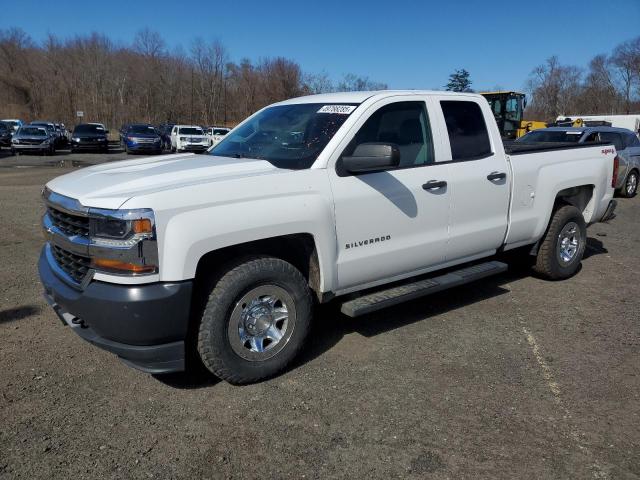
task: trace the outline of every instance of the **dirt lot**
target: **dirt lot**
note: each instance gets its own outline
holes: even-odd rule
[[[112,355],[90,346],[64,327],[41,298],[35,263],[41,246],[39,194],[43,183],[71,168],[0,168],[0,478],[449,478],[521,478],[640,479],[640,199],[620,200],[619,215],[610,225],[595,225],[589,229],[589,247],[580,274],[565,282],[548,282],[530,276],[526,267],[514,267],[509,273],[356,320],[341,316],[334,305],[319,309],[311,342],[302,358],[285,375],[253,386],[235,387],[202,374],[153,377],[128,368]]]

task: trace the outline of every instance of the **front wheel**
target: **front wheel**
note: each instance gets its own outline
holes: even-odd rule
[[[542,276],[552,280],[565,279],[575,274],[578,269],[586,247],[586,224],[581,212],[575,206],[565,205],[557,209],[553,214],[546,233],[541,242],[537,255],[534,270]]]
[[[628,198],[630,198],[636,195],[638,186],[638,172],[634,170],[634,171],[630,172],[626,179],[626,180],[620,192],[621,196]]]
[[[302,347],[309,331],[312,318],[312,298],[306,280],[296,268],[286,261],[271,257],[254,257],[228,270],[211,290],[199,326],[197,349],[203,363],[211,372],[230,383],[239,384],[253,383],[280,373],[290,364]]]

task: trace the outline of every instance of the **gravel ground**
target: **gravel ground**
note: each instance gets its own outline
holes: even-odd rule
[[[640,198],[619,200],[618,216],[610,225],[598,224],[589,229],[589,247],[580,274],[564,282],[550,282],[531,277],[527,268],[515,265],[508,273],[359,319],[344,318],[333,304],[318,309],[313,337],[301,359],[284,375],[256,385],[235,387],[202,373],[156,377],[130,369],[110,354],[90,346],[64,327],[42,299],[35,263],[41,246],[39,193],[46,180],[69,171],[68,167],[0,168],[0,425],[0,478],[48,479],[55,478],[361,478],[508,479],[519,478],[640,479],[640,286]]]

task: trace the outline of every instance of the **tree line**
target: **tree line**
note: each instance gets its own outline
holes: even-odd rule
[[[619,114],[640,113],[640,36],[617,45],[610,54],[598,54],[592,58],[586,69],[577,66],[561,64],[557,56],[550,57],[542,64],[533,69],[525,85],[531,99],[525,112],[525,118],[553,121],[560,115],[585,114]],[[452,73],[445,88],[450,91],[470,92],[472,83],[469,72],[465,69],[459,69]],[[505,90],[500,85],[491,90]]]
[[[130,122],[162,123],[181,122],[205,125],[233,125],[264,106],[274,102],[301,95],[337,91],[373,90],[386,89],[387,85],[356,74],[345,74],[340,81],[333,81],[326,72],[306,73],[296,61],[281,57],[233,62],[222,42],[195,38],[186,50],[182,48],[170,50],[159,33],[146,29],[138,32],[130,45],[115,44],[105,35],[96,33],[63,39],[51,34],[43,42],[36,42],[20,29],[0,29],[0,115],[30,120],[43,119],[63,122],[68,125],[77,124],[76,111],[84,111],[84,120],[104,123],[112,128]],[[562,64],[554,55],[532,70],[526,84],[529,100],[525,116],[530,119],[551,120],[562,114],[604,114],[640,112],[640,36],[619,45],[609,54],[595,55],[586,68]],[[463,69],[452,73],[446,88],[450,90],[471,91],[470,73]]]
[[[305,73],[297,62],[281,57],[267,58],[254,61],[247,59],[233,62],[222,42],[195,38],[187,50],[180,48],[170,51],[159,33],[147,29],[139,31],[130,45],[117,45],[104,35],[96,33],[64,39],[50,34],[43,42],[37,43],[19,28],[0,30],[0,114],[3,118],[14,117],[30,120],[41,119],[57,121],[70,125],[80,122],[75,113],[82,110],[84,121],[104,123],[113,128],[129,122],[161,123],[181,122],[205,125],[234,125],[265,105],[300,95],[338,91],[386,89],[386,85],[355,74],[347,74],[338,82],[332,81],[327,73]]]
[[[578,114],[619,114],[640,113],[640,36],[617,45],[610,54],[600,54],[593,57],[586,68],[573,65],[563,65],[556,56],[549,57],[544,64],[538,66],[532,71],[527,84],[532,99],[526,113],[529,118],[554,119],[559,115]]]

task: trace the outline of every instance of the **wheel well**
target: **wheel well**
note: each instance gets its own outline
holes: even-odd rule
[[[314,239],[312,235],[307,233],[299,233],[263,239],[230,246],[207,253],[198,262],[195,278],[197,284],[202,284],[204,279],[216,281],[219,275],[225,272],[229,266],[240,258],[255,255],[268,255],[287,261],[297,268],[307,280],[310,287],[320,299],[322,294],[320,290],[320,268]]]
[[[572,187],[560,191],[557,193],[554,205],[554,211],[561,205],[572,205],[582,212],[583,217],[587,223],[590,223],[595,208],[593,195],[594,187],[593,185],[584,185],[580,186]]]

